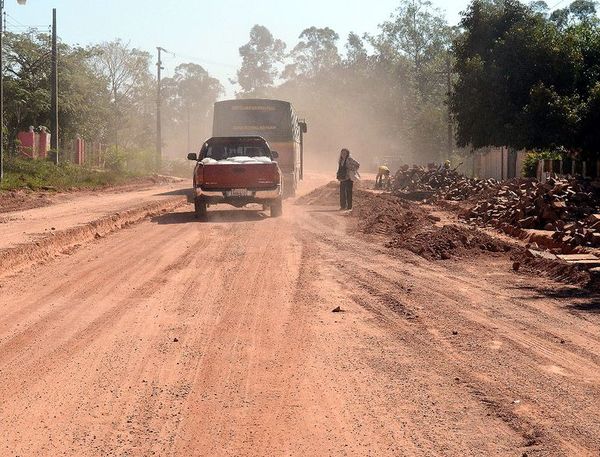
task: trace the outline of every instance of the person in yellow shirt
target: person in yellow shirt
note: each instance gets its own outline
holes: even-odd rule
[[[378,172],[376,178],[375,189],[388,189],[390,185],[390,171],[388,167],[384,165],[378,167]]]

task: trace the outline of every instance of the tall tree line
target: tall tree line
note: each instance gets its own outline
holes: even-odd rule
[[[87,140],[102,143],[116,166],[122,166],[128,159],[149,170],[152,165],[155,143],[156,108],[156,79],[152,71],[154,62],[151,54],[118,39],[85,47],[59,44],[60,63],[59,68],[59,109],[61,142],[67,149],[69,141],[80,135]],[[27,32],[21,34],[7,33],[5,39],[5,126],[8,149],[14,151],[17,133],[31,127],[49,127],[50,85],[50,40],[47,34]],[[193,63],[178,65],[172,77],[163,80],[165,137],[165,150],[181,156],[190,142],[197,146],[209,133],[209,113],[214,103],[223,91],[222,85],[201,66]]]
[[[454,47],[456,59],[454,68],[457,79],[451,99],[451,105],[456,120],[458,144],[464,146],[506,146],[522,149],[561,151],[582,156],[600,156],[600,150],[600,24],[596,12],[596,2],[577,0],[565,8],[549,12],[546,2],[538,1],[526,5],[515,0],[491,1],[475,0],[470,4],[461,21],[462,34],[455,40]]]
[[[347,145],[368,157],[402,156],[403,160],[423,163],[448,157],[449,149],[465,151],[487,146],[560,150],[587,155],[600,153],[600,98],[600,34],[595,1],[577,0],[566,7],[552,11],[544,1],[525,3],[515,0],[474,0],[467,7],[458,26],[451,27],[440,10],[425,0],[400,0],[399,6],[374,34],[350,33],[343,45],[338,34],[330,28],[309,27],[300,34],[296,45],[290,49],[264,26],[256,25],[251,31],[249,41],[239,49],[242,63],[238,73],[239,97],[269,96],[288,99],[309,119],[311,127],[311,149],[323,154]],[[449,108],[451,112],[452,143],[448,142]]]
[[[350,33],[343,44],[337,32],[328,27],[310,27],[302,31],[295,46],[290,49],[263,26],[257,24],[251,31],[249,41],[239,49],[242,63],[237,75],[238,97],[273,97],[291,100],[299,112],[308,118],[310,125],[310,150],[320,154],[334,154],[343,146],[354,149],[360,157],[382,161],[386,157],[399,157],[420,162],[442,159],[448,151],[447,136],[448,115],[447,98],[447,64],[454,30],[448,25],[441,11],[425,0],[402,0],[388,20],[381,23],[376,34]]]
[[[594,0],[576,0],[564,8],[551,11],[543,0],[526,3],[515,0],[472,0],[457,27],[450,27],[443,13],[426,0],[399,0],[399,6],[372,34],[350,33],[345,39],[329,27],[309,27],[302,31],[292,48],[259,24],[251,29],[248,41],[238,49],[242,60],[236,79],[239,97],[271,97],[291,100],[310,124],[310,150],[320,155],[335,154],[343,145],[372,160],[393,156],[421,163],[448,157],[448,110],[452,111],[452,129],[457,146],[469,149],[493,145],[518,148],[563,150],[582,155],[598,155],[600,148],[600,28]],[[151,156],[154,147],[156,90],[153,55],[116,40],[85,47],[60,43],[60,101],[61,139],[66,142],[78,135],[108,145],[115,155]],[[29,32],[21,34],[5,34],[5,137],[11,150],[18,130],[49,125],[50,40],[47,34]],[[175,156],[196,149],[210,133],[212,104],[225,93],[222,84],[198,64],[188,63],[177,66],[172,76],[163,80],[164,150]]]

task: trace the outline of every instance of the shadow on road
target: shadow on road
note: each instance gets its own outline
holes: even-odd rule
[[[342,213],[342,212],[339,208],[335,207],[336,208],[331,208],[313,209],[306,212],[310,213]]]
[[[574,312],[582,312],[600,314],[600,298],[596,298],[591,300],[587,300],[581,303],[574,303],[567,306],[567,309]]]
[[[186,196],[191,193],[191,189],[184,188],[182,189],[178,189],[166,192],[155,194],[155,196],[177,196],[181,195],[182,196]]]
[[[568,311],[576,313],[589,313],[600,314],[600,295],[597,291],[575,286],[568,286],[552,288],[526,286],[528,287],[519,287],[519,289],[531,291],[536,293],[536,299],[557,299],[565,302],[563,306]]]
[[[179,224],[198,223],[202,224],[211,223],[227,223],[258,222],[263,221],[269,217],[264,213],[256,211],[238,210],[231,210],[211,211],[209,210],[207,218],[203,220],[196,219],[194,212],[177,212],[164,214],[152,218],[151,221],[160,225],[170,225]]]

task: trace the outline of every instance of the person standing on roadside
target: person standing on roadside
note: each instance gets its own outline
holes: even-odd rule
[[[353,202],[353,185],[355,180],[359,179],[360,176],[358,172],[360,165],[356,160],[352,158],[349,149],[342,149],[340,154],[336,179],[340,182],[340,210],[351,210]]]

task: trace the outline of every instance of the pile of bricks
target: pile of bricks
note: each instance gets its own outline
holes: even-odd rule
[[[482,180],[478,179],[468,178],[451,169],[440,169],[428,167],[414,166],[411,168],[404,166],[395,174],[393,182],[394,194],[401,197],[413,197],[418,200],[432,198],[441,198],[449,200],[462,201],[482,194],[489,190],[498,187],[498,182],[493,179]]]
[[[582,180],[553,178],[544,183],[531,179],[517,179],[499,182],[493,179],[478,179],[468,178],[451,169],[415,166],[411,167],[404,166],[395,174],[393,184],[393,195],[416,200],[429,200],[440,199],[458,201],[467,201],[474,206],[462,213],[463,218],[476,225],[497,227],[509,234],[518,236],[524,229],[546,230],[558,244],[575,246],[600,247],[600,193],[594,183]]]
[[[589,183],[583,181],[560,179],[551,179],[544,183],[540,183],[534,180],[516,180],[500,184],[494,194],[480,201],[462,216],[467,220],[482,225],[491,225],[499,227],[509,234],[524,229],[539,229],[553,232],[552,236],[557,242],[577,246],[589,246],[600,247],[600,200],[596,189]]]

